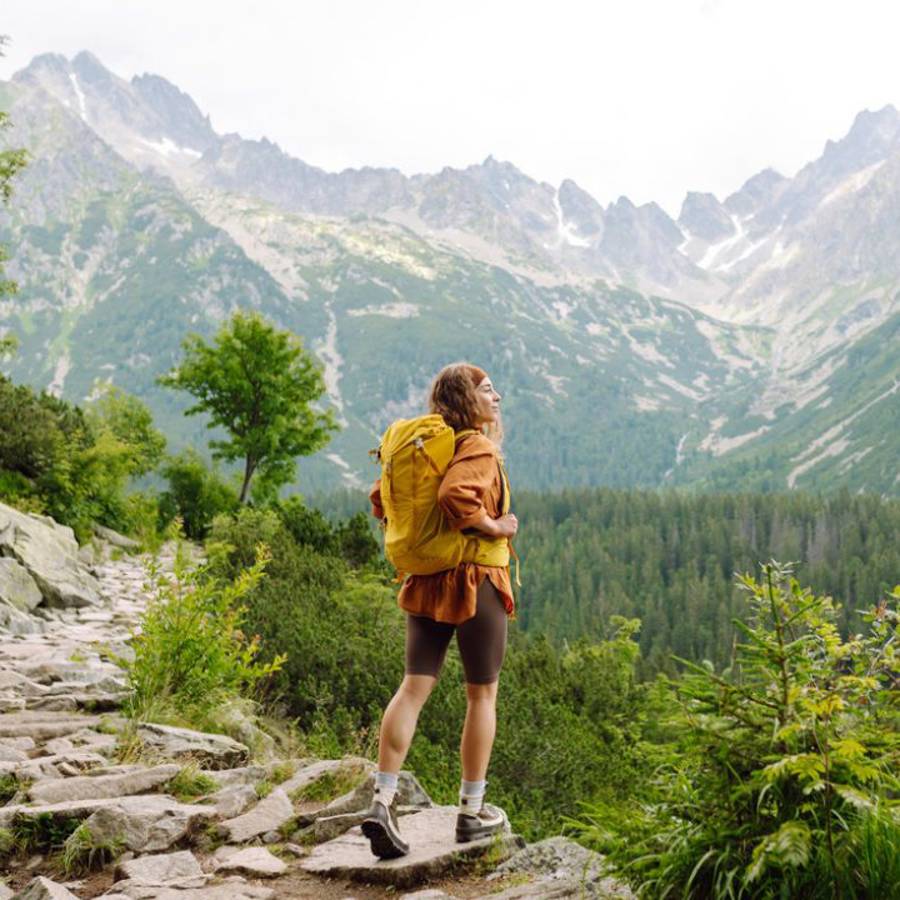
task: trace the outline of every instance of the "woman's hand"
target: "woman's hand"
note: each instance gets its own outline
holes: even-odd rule
[[[516,535],[518,527],[518,522],[517,518],[514,514],[510,513],[493,520],[496,530],[496,536],[511,538]]]
[[[501,537],[512,538],[517,533],[518,525],[517,517],[513,514],[506,514],[495,519],[490,517],[485,511],[481,520],[471,526],[489,536],[494,538]]]

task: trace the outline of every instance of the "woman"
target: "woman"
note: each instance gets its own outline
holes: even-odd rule
[[[431,575],[408,575],[397,600],[407,614],[405,677],[383,714],[373,806],[362,827],[377,857],[392,858],[407,854],[409,847],[400,835],[392,805],[396,794],[398,775],[412,741],[419,713],[437,680],[451,637],[456,636],[466,680],[467,710],[460,745],[462,776],[455,838],[461,843],[490,835],[505,826],[503,812],[484,803],[487,770],[496,728],[496,700],[499,675],[505,653],[508,618],[515,612],[508,568],[462,563],[452,569]],[[459,363],[445,367],[436,377],[430,395],[430,412],[440,414],[455,431],[476,430],[457,441],[455,453],[441,483],[437,501],[451,526],[471,534],[512,539],[519,527],[514,514],[502,515],[504,481],[501,475],[499,446],[502,438],[499,403],[501,399],[486,372],[474,365]],[[379,481],[370,494],[374,516],[383,518]]]

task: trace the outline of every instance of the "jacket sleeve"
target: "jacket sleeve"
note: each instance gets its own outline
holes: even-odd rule
[[[369,500],[371,504],[373,516],[380,520],[384,518],[384,513],[381,498],[381,481],[379,477],[375,482],[369,494]]]
[[[481,434],[466,438],[461,442],[444,476],[438,492],[438,502],[450,525],[456,529],[464,529],[472,526],[481,520],[485,511],[484,498],[497,473],[496,451],[492,442]]]

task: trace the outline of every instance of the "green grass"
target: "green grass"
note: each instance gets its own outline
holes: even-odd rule
[[[75,875],[102,868],[115,860],[124,850],[124,842],[118,838],[99,840],[95,837],[86,823],[82,823],[71,833],[65,841],[62,854],[62,866],[66,876]]]
[[[185,802],[207,795],[215,791],[218,786],[215,780],[207,774],[201,771],[196,764],[187,764],[165,786],[165,791],[180,801]]]
[[[348,764],[326,772],[314,781],[299,788],[291,793],[291,800],[296,803],[303,802],[325,802],[336,798],[358,786],[366,776],[366,769],[360,764]]]
[[[13,819],[11,829],[16,848],[22,852],[47,852],[63,848],[68,838],[81,824],[80,820],[71,817],[55,816],[51,813],[41,813],[35,816],[17,814]]]

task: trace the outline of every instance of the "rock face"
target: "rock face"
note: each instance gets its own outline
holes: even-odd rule
[[[224,735],[209,734],[176,727],[148,723],[140,726],[137,732],[145,747],[170,759],[195,762],[205,768],[218,769],[227,769],[243,765],[249,757],[249,751],[246,746]]]
[[[149,795],[122,798],[112,805],[101,806],[86,819],[85,823],[96,841],[120,841],[127,849],[141,853],[157,852],[167,849],[190,834],[205,822],[213,818],[215,814],[211,807],[194,804],[182,804],[167,795]]]
[[[400,832],[410,845],[409,855],[391,860],[380,860],[373,856],[369,843],[358,828],[313,849],[299,864],[306,871],[330,878],[341,877],[402,887],[407,887],[444,874],[459,860],[477,858],[489,851],[508,857],[525,842],[508,829],[500,835],[464,844],[455,843],[456,806],[428,808],[400,819]]]
[[[601,855],[586,849],[565,837],[553,837],[523,848],[503,863],[489,876],[488,881],[512,874],[529,874],[537,877],[530,884],[513,887],[494,896],[507,900],[530,897],[539,898],[548,897],[620,898],[635,900],[631,889],[606,874],[607,868]]]
[[[13,558],[28,574],[39,591],[46,606],[60,608],[92,606],[100,602],[97,580],[88,571],[78,554],[78,545],[72,529],[58,524],[48,517],[22,513],[11,507],[0,503],[0,555]]]

